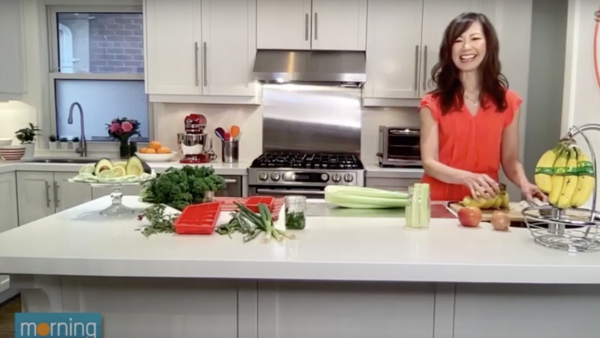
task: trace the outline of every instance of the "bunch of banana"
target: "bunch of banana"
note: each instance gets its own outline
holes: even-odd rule
[[[543,193],[549,194],[552,188],[552,183],[551,179],[554,172],[554,164],[558,156],[564,148],[563,144],[559,143],[556,147],[552,149],[545,152],[539,159],[536,165],[534,179],[536,185]]]
[[[500,182],[500,191],[495,197],[488,199],[478,198],[474,198],[470,196],[464,197],[460,204],[466,207],[475,207],[479,208],[483,210],[488,209],[504,209],[509,207],[510,198],[508,193],[506,190],[506,185]]]
[[[554,149],[546,151],[540,158],[537,164],[534,178],[536,184],[540,190],[548,195],[548,200],[550,204],[560,209],[572,207],[581,207],[589,198],[595,186],[594,173],[593,165],[590,160],[576,144],[574,140],[571,139],[567,140],[562,140]]]

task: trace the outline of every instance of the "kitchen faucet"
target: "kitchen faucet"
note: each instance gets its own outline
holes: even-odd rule
[[[68,124],[73,124],[73,110],[76,105],[79,109],[80,115],[80,137],[78,146],[76,152],[80,154],[81,157],[87,157],[87,144],[85,136],[85,132],[83,112],[81,105],[77,102],[75,102],[70,106],[68,120]]]

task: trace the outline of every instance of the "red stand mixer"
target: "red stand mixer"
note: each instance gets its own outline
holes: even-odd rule
[[[206,117],[201,114],[190,114],[184,119],[185,133],[177,133],[179,150],[181,151],[184,157],[180,161],[180,163],[189,164],[197,164],[210,162],[215,160],[217,157],[212,148],[212,140],[204,131],[206,127],[207,121]]]

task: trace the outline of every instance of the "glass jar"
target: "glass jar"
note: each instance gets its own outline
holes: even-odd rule
[[[215,192],[211,191],[207,191],[206,193],[205,191],[203,202],[206,203],[214,202],[215,200]]]
[[[306,224],[306,196],[286,196],[284,201],[285,205],[285,225],[286,229],[295,230],[300,230],[305,228]]]
[[[406,212],[405,214],[407,227],[414,228],[428,228],[430,223],[431,213],[431,201],[429,191],[429,184],[424,183],[424,184],[419,183],[409,187],[407,204],[405,208]]]

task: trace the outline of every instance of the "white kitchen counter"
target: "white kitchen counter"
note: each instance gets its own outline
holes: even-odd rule
[[[297,232],[297,239],[278,243],[265,244],[258,240],[243,244],[240,237],[232,239],[226,236],[179,236],[170,234],[154,235],[148,239],[134,230],[141,223],[135,219],[107,220],[96,213],[111,203],[109,197],[105,197],[0,234],[0,274],[36,274],[94,276],[233,278],[386,281],[509,283],[574,283],[579,284],[600,283],[600,254],[585,254],[571,255],[535,244],[527,229],[514,229],[506,233],[493,231],[488,223],[477,229],[469,229],[458,226],[456,219],[433,219],[430,230],[415,230],[404,227],[404,219],[386,218],[360,218],[310,217],[305,231]],[[128,197],[124,200],[127,205],[141,209],[145,204],[138,202],[136,197]],[[223,213],[220,224],[226,220],[227,214]]]
[[[17,162],[6,162],[0,161],[0,173],[16,171],[41,171],[64,172],[75,172],[85,164],[63,163],[39,163]],[[248,162],[232,163],[223,163],[216,162],[204,164],[214,168],[217,175],[239,175],[246,176],[248,173],[248,167],[252,164]],[[181,167],[185,165],[175,161],[171,162],[158,162],[148,163],[150,167],[154,169],[157,173],[161,173],[171,167]]]
[[[495,232],[487,223],[476,229],[461,228],[454,219],[434,219],[429,230],[406,229],[402,218],[341,217],[310,217],[305,230],[296,232],[297,240],[263,243],[260,238],[244,244],[239,235],[181,236],[161,233],[147,238],[135,230],[139,223],[136,219],[109,220],[96,214],[110,202],[108,198],[102,198],[0,234],[0,273],[11,273],[11,287],[19,292],[28,312],[99,312],[102,316],[103,337],[153,338],[166,337],[197,337],[200,331],[207,337],[252,338],[314,337],[320,338],[405,337],[460,338],[531,338],[597,337],[596,315],[600,310],[600,253],[574,255],[542,247],[534,243],[527,230],[513,229],[509,232]],[[127,197],[124,202],[130,206],[145,207],[133,197]]]

